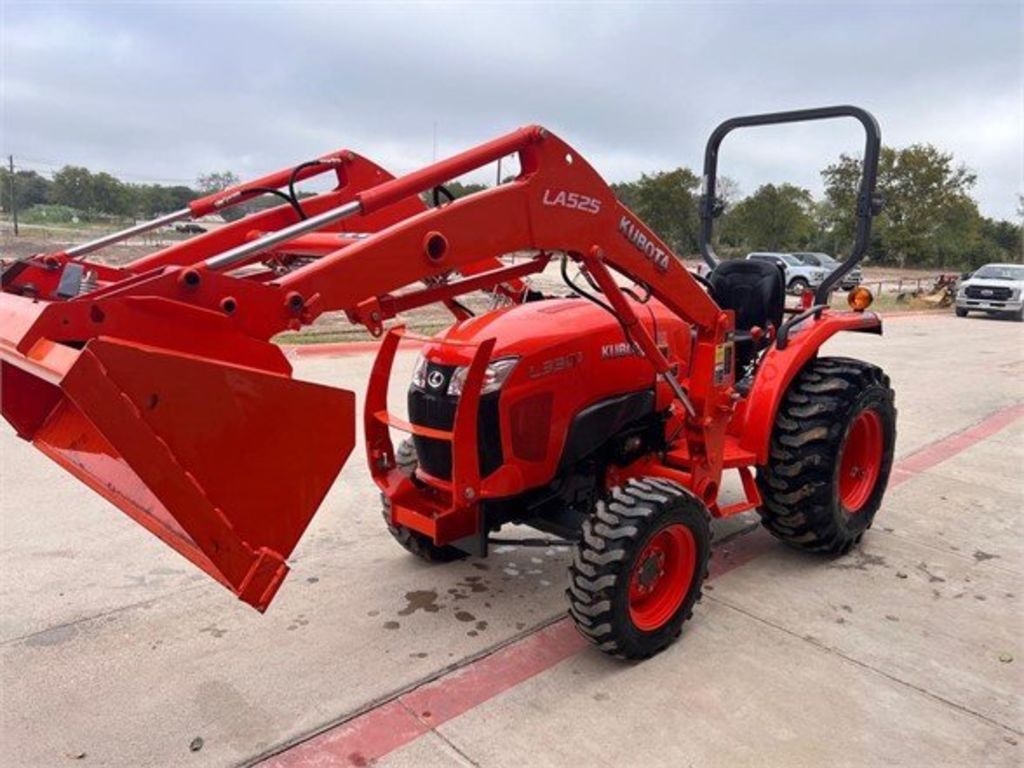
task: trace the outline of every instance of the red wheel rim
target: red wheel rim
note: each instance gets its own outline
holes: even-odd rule
[[[636,560],[630,575],[629,590],[629,608],[631,621],[639,629],[645,631],[656,630],[669,621],[679,608],[688,592],[695,573],[697,557],[697,548],[692,532],[684,525],[676,523],[659,530],[648,542]]]
[[[842,505],[849,514],[856,514],[864,507],[875,488],[880,473],[883,448],[883,434],[882,421],[877,411],[868,409],[860,412],[853,421],[840,454],[839,469],[839,494]]]

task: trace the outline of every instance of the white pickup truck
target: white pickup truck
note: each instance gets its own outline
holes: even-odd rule
[[[806,264],[796,257],[789,253],[771,252],[753,252],[746,256],[746,260],[761,261],[773,263],[780,267],[785,275],[785,283],[787,292],[798,295],[810,290],[816,289],[824,280],[828,273],[827,270]]]
[[[970,311],[981,311],[991,314],[1001,314],[1008,315],[1018,321],[1024,320],[1024,266],[1011,264],[988,264],[978,269],[959,285],[955,303],[955,312],[958,317],[966,317]]]

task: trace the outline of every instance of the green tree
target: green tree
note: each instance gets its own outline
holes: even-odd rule
[[[122,216],[130,213],[130,198],[129,191],[123,183],[109,174],[104,172],[91,175],[92,197],[92,206],[91,211]]]
[[[50,189],[50,202],[83,211],[90,214],[104,214],[122,216],[131,214],[130,193],[124,184],[109,174],[104,172],[94,174],[84,167],[66,166],[55,173]]]
[[[613,190],[620,201],[634,212],[678,254],[692,254],[697,248],[697,238],[699,222],[697,208],[697,191],[701,180],[687,168],[678,168],[670,171],[658,172],[651,175],[643,174],[637,181],[613,185]]]
[[[199,196],[196,191],[186,186],[166,186],[155,184],[141,184],[128,187],[131,211],[136,217],[145,219],[154,217],[184,208],[189,202]]]
[[[198,177],[196,182],[199,193],[204,196],[214,193],[238,184],[240,180],[238,176],[231,171],[222,171],[220,172],[212,172]],[[233,221],[241,218],[246,215],[246,210],[241,206],[232,206],[221,209],[220,213],[227,221]]]
[[[84,211],[92,211],[96,210],[91,172],[87,168],[76,166],[65,166],[58,171],[54,175],[50,190],[50,202]]]
[[[443,185],[456,199],[487,189],[487,185],[476,183],[464,183],[456,181],[452,181]]]
[[[795,250],[807,247],[815,236],[817,229],[815,203],[809,191],[791,184],[785,183],[780,185],[766,184],[760,187],[750,196],[733,205],[724,216],[721,225],[721,238],[726,244],[751,250]]]
[[[618,200],[629,209],[634,210],[637,206],[637,188],[638,182],[620,182],[609,185]]]
[[[953,156],[928,144],[896,149],[883,146],[879,162],[878,190],[885,199],[885,208],[873,225],[877,236],[872,253],[878,260],[903,266],[954,263],[963,258],[965,251],[978,245],[980,215],[970,193],[976,181],[976,175],[964,166],[955,164]],[[826,205],[823,224],[830,236],[838,242],[852,243],[861,159],[843,154],[840,159],[822,172],[825,185]]]
[[[231,171],[223,171],[219,172],[213,172],[199,176],[196,183],[198,191],[202,195],[206,195],[214,193],[235,185],[239,183],[239,177]]]
[[[48,199],[50,187],[50,181],[34,171],[16,170],[14,174],[15,204],[19,212],[34,205],[45,203]],[[0,199],[3,211],[10,213],[11,204],[10,189],[11,174],[6,168],[0,168]]]

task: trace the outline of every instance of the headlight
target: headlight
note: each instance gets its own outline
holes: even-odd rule
[[[426,382],[427,362],[424,356],[421,353],[417,358],[412,376],[412,384],[421,389],[425,388]]]
[[[484,374],[481,392],[482,396],[499,390],[508,378],[518,362],[518,358],[511,357],[494,360],[488,364]],[[459,366],[454,372],[450,380],[447,392],[448,396],[461,396],[469,369],[469,366]]]

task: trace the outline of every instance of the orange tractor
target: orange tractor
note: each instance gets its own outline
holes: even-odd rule
[[[274,335],[308,325],[325,312],[340,311],[382,339],[362,411],[368,467],[382,494],[385,523],[403,547],[429,561],[486,555],[494,533],[509,523],[529,526],[574,549],[567,592],[570,612],[580,631],[607,652],[626,657],[647,657],[673,641],[700,595],[710,552],[710,519],[756,509],[772,534],[801,548],[842,554],[858,542],[879,508],[892,463],[895,428],[893,393],[881,369],[859,360],[819,356],[820,345],[838,331],[882,332],[864,288],[850,295],[852,312],[829,308],[830,291],[863,256],[880,202],[874,192],[880,137],[875,119],[857,107],[834,107],[732,119],[716,129],[706,148],[700,246],[712,270],[707,280],[694,276],[570,146],[540,126],[527,127],[397,179],[353,151],[341,150],[195,201],[186,209],[93,242],[15,262],[3,270],[0,316],[3,415],[20,435],[254,607],[265,611],[289,570],[286,561],[355,445],[355,394],[295,379]],[[854,252],[798,310],[786,310],[782,274],[771,264],[717,260],[712,245],[718,149],[725,135],[739,127],[840,117],[859,119],[867,135]],[[215,212],[268,193],[284,202],[119,267],[83,258],[97,249],[147,230]],[[442,302],[455,316],[450,328],[422,342],[403,419],[389,409],[387,385],[404,328],[387,322],[403,311]],[[445,199],[443,183],[514,153],[521,173],[510,182],[455,200]],[[528,278],[560,260],[569,295],[552,298],[529,288]],[[475,317],[457,297],[480,290],[492,294],[497,308]],[[333,173],[331,190],[300,198],[294,191],[299,180]],[[737,473],[742,499],[723,505],[718,495],[726,472]],[[412,436],[394,446],[393,429]],[[500,257],[515,252],[527,256],[510,263]]]

